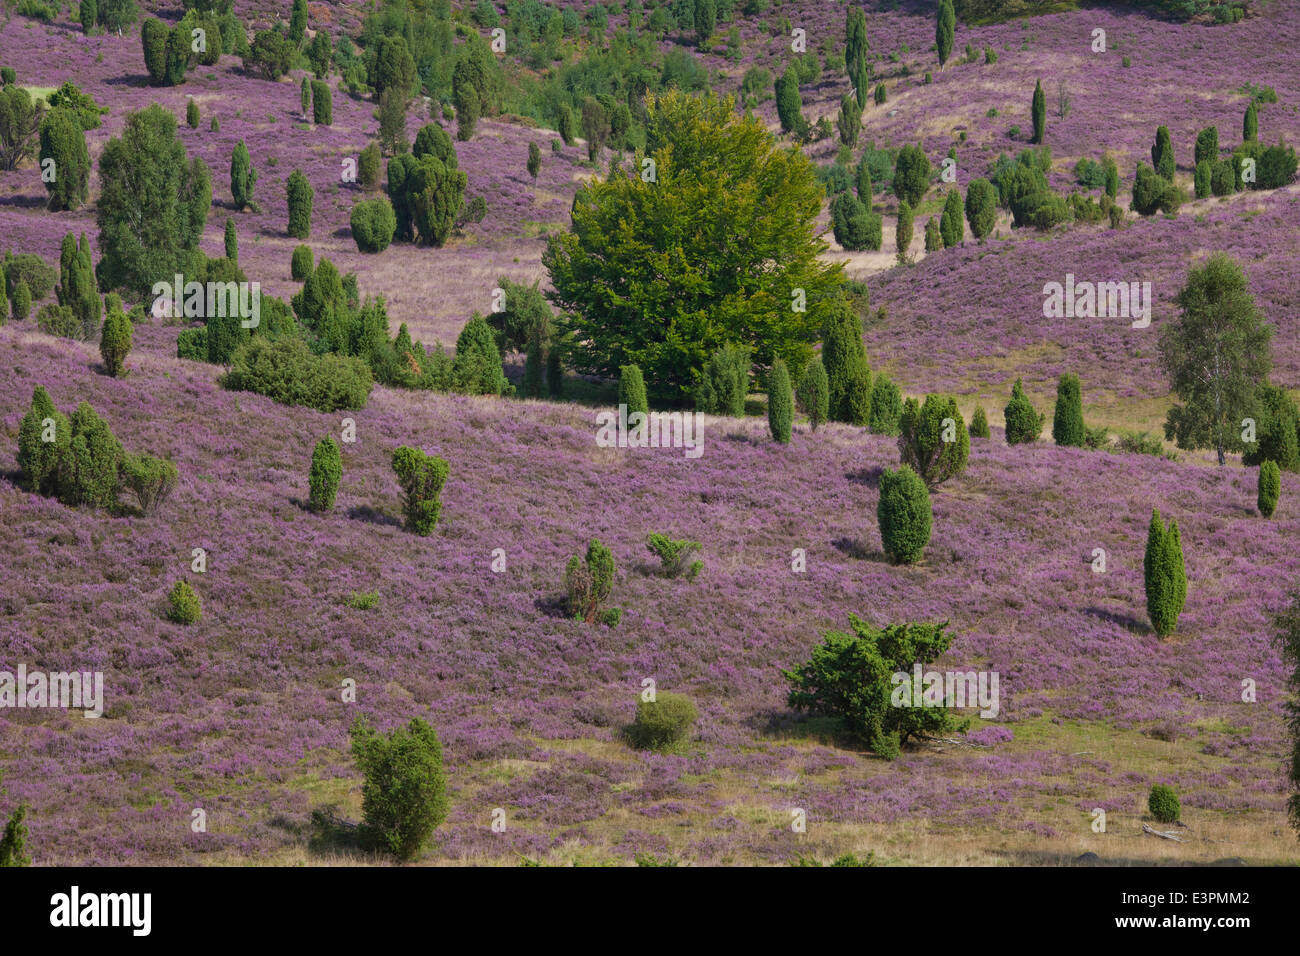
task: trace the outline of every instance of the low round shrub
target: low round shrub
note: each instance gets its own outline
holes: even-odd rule
[[[198,621],[201,614],[200,600],[189,584],[183,581],[177,581],[169,593],[168,598],[169,605],[168,612],[168,618],[174,622],[184,625],[189,625]]]
[[[1172,787],[1162,784],[1156,784],[1151,788],[1148,799],[1148,808],[1153,817],[1160,823],[1172,823],[1178,820],[1180,813],[1180,804],[1177,796]]]
[[[638,700],[635,722],[629,727],[628,735],[631,742],[636,749],[670,752],[681,749],[687,741],[698,716],[698,712],[692,701],[686,696],[670,692],[658,692],[653,701]]]
[[[352,234],[359,250],[365,253],[379,253],[386,249],[391,242],[396,229],[396,217],[389,199],[380,197],[359,202],[353,206],[350,222]]]
[[[895,563],[913,563],[921,557],[930,537],[932,525],[932,513],[929,493],[923,480],[908,465],[901,465],[896,471],[886,470],[881,476],[879,484],[880,495],[877,514],[883,548],[889,559]]]

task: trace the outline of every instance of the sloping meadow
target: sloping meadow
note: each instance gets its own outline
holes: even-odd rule
[[[594,409],[375,389],[367,409],[331,416],[217,388],[216,369],[148,351],[133,352],[125,381],[100,375],[94,349],[8,327],[0,330],[0,669],[103,671],[105,716],[14,709],[0,713],[0,745],[10,799],[30,802],[32,843],[44,863],[192,862],[215,850],[253,859],[304,847],[310,810],[333,799],[355,800],[360,781],[347,754],[347,726],[361,712],[382,728],[427,714],[443,739],[454,807],[430,858],[488,859],[575,845],[618,856],[650,848],[707,860],[792,858],[787,807],[802,806],[818,823],[981,823],[1053,839],[1036,808],[1048,793],[1077,796],[1081,815],[1103,797],[1130,807],[1149,785],[1120,759],[1066,760],[1050,746],[1021,745],[1017,727],[1080,719],[1123,732],[1174,723],[1203,757],[1169,774],[1188,807],[1262,811],[1281,823],[1284,681],[1269,627],[1300,562],[1290,544],[1300,524],[1289,474],[1273,521],[1255,515],[1253,473],[1072,449],[973,440],[970,470],[934,495],[934,533],[923,564],[901,569],[883,561],[875,517],[877,474],[898,461],[893,441],[839,426],[797,431],[790,447],[773,444],[762,422],[707,418],[698,459],[679,449],[597,448]],[[885,764],[798,721],[787,711],[781,670],[804,660],[825,629],[846,629],[850,612],[876,623],[949,620],[955,639],[940,668],[999,672],[1000,714],[963,744]],[[128,449],[174,458],[182,478],[173,498],[152,518],[69,509],[19,489],[14,472],[17,426],[37,383],[65,410],[89,400]],[[1140,563],[1151,506],[1180,521],[1190,592],[1177,635],[1160,642],[1146,624]],[[645,679],[695,699],[699,736],[686,756],[637,755],[619,740]],[[559,611],[564,563],[594,535],[610,546],[619,567],[611,603],[624,611],[617,629],[571,621]],[[439,528],[427,539],[403,531],[390,454],[400,444],[414,444],[451,462]],[[340,438],[346,417],[355,421],[335,511],[319,516],[303,509],[312,445],[325,434]],[[643,541],[653,530],[702,542],[706,571],[693,583],[660,577]],[[186,628],[165,619],[165,593],[178,578],[192,583],[204,604],[201,621]],[[356,591],[380,593],[371,611],[344,605]],[[513,821],[504,835],[489,829],[497,806]],[[208,833],[190,832],[193,808],[208,812]],[[204,548],[207,573],[192,572],[193,548]],[[1242,703],[1244,678],[1256,682],[1257,703]],[[806,572],[792,571],[793,550],[806,550]],[[1106,572],[1093,572],[1094,548],[1106,550]],[[346,680],[356,681],[356,703],[343,702]]]

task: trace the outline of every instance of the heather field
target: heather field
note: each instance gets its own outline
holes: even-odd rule
[[[1159,435],[1176,396],[1157,344],[1192,270],[1220,251],[1235,259],[1272,338],[1268,380],[1285,396],[1300,389],[1300,183],[1193,199],[1196,132],[1216,124],[1224,158],[1241,142],[1243,113],[1259,87],[1276,93],[1258,109],[1260,143],[1300,141],[1300,3],[1251,1],[1235,24],[1157,15],[1146,5],[1100,4],[976,26],[958,20],[952,60],[938,68],[934,2],[737,2],[704,49],[678,29],[654,37],[654,74],[664,57],[693,57],[705,88],[734,95],[756,67],[780,76],[791,57],[787,28],[806,30],[808,49],[840,58],[799,89],[805,119],[835,121],[851,85],[844,66],[846,12],[863,9],[879,104],[867,97],[855,146],[831,134],[794,146],[818,168],[855,167],[866,151],[919,144],[933,165],[906,263],[894,255],[899,200],[887,186],[871,200],[883,220],[880,248],[844,248],[828,200],[815,212],[816,266],[842,264],[867,361],[909,397],[952,396],[965,424],[979,405],[992,434],[970,438],[967,467],[928,490],[933,527],[920,560],[897,562],[882,543],[878,506],[901,449],[891,431],[832,420],[814,427],[802,398],[788,444],[774,438],[775,372],[756,364],[744,415],[702,414],[698,449],[600,447],[597,416],[622,396],[617,378],[569,366],[563,396],[529,397],[523,353],[501,360],[514,392],[376,380],[367,400],[325,411],[223,386],[223,365],[178,357],[178,336],[201,323],[153,316],[134,322],[124,376],[110,375],[99,336],[47,335],[35,318],[57,291],[0,325],[0,670],[103,672],[104,714],[0,707],[0,824],[24,804],[33,865],[391,865],[393,857],[348,837],[363,814],[362,778],[348,733],[359,713],[384,733],[422,716],[441,740],[447,815],[410,860],[421,865],[789,865],[873,853],[877,866],[1056,866],[1093,852],[1105,865],[1298,864],[1300,848],[1288,818],[1291,668],[1274,636],[1300,578],[1300,468],[1282,467],[1275,513],[1260,515],[1258,476],[1233,446],[1219,467],[1212,447],[1086,448],[1052,441],[1058,379],[1077,373],[1088,427]],[[504,55],[505,102],[453,147],[469,200],[486,202],[482,221],[458,222],[440,246],[395,241],[377,255],[360,252],[349,221],[355,202],[385,195],[339,175],[380,133],[377,99],[331,72],[332,123],[315,125],[299,101],[305,60],[274,81],[253,74],[230,52],[172,86],[149,84],[139,25],[85,33],[66,3],[48,23],[3,4],[0,60],[30,92],[74,84],[108,112],[86,133],[90,198],[76,210],[49,211],[36,154],[0,173],[0,253],[37,254],[58,272],[65,234],[83,235],[100,262],[101,158],[134,113],[156,103],[178,118],[177,139],[211,171],[212,200],[197,248],[217,261],[228,218],[238,232],[238,269],[285,303],[305,286],[290,274],[291,251],[302,242],[385,304],[390,329],[450,350],[475,313],[491,313],[500,279],[558,293],[543,255],[625,151],[597,150],[526,112],[558,66]],[[794,710],[784,676],[854,614],[872,626],[947,621],[951,644],[934,666],[999,676],[998,711],[914,744],[890,761],[831,717]],[[1003,207],[990,234],[926,252],[925,225],[960,190],[1029,146],[1034,81],[1047,90],[1048,187],[1068,195],[1079,159],[1117,161],[1122,219],[1017,228]],[[176,488],[159,508],[73,506],[32,490],[18,443],[37,386],[67,415],[88,401],[127,451],[174,462]],[[1151,325],[1135,329],[1127,317],[1044,317],[1044,287],[1067,279],[1151,283]],[[1178,522],[1187,598],[1169,634],[1149,618],[1144,558],[1153,508]],[[566,603],[566,563],[595,537],[611,550],[617,627],[575,619]],[[436,531],[411,533],[392,454],[405,445],[448,462]],[[699,714],[685,743],[661,752],[628,742],[645,682],[691,699]],[[1183,201],[1175,213],[1131,213],[1136,163],[1150,163],[1157,126],[1168,127]],[[588,27],[589,4],[558,2],[582,28],[560,41],[566,64],[675,3],[611,4],[606,28]],[[306,28],[361,42],[372,3],[310,3]],[[313,510],[307,470],[323,437],[340,440],[342,476],[332,508]],[[645,544],[652,532],[701,543],[699,577],[667,577]],[[1004,408],[1016,379],[1046,420],[1039,440],[1011,445]],[[523,5],[451,3],[457,47]],[[286,177],[300,170],[315,189],[309,240],[290,237]],[[290,22],[290,0],[234,0],[246,36]],[[1182,804],[1175,840],[1153,837],[1148,797],[1154,783],[1172,786]],[[406,108],[406,140],[431,121],[456,134],[422,76]],[[258,173],[255,208],[235,209],[230,154],[242,140]],[[193,585],[203,616],[189,625],[169,619],[169,593],[179,579]],[[786,147],[770,76],[751,113]],[[142,13],[176,23],[188,5],[141,2]],[[956,155],[954,181],[937,181],[944,154]],[[611,313],[636,297],[609,295]]]

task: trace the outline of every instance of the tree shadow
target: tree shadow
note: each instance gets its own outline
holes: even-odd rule
[[[45,207],[48,201],[48,197],[35,194],[19,194],[11,196],[0,198],[0,206],[12,206],[24,209],[31,209]]]
[[[1116,612],[1094,606],[1082,609],[1085,615],[1098,619],[1107,623],[1114,624],[1132,632],[1140,634],[1152,634],[1154,630],[1149,623],[1131,614]]]
[[[556,619],[568,620],[572,618],[567,609],[567,596],[560,596],[540,597],[535,599],[533,603],[535,609],[544,616]]]
[[[399,518],[366,505],[351,507],[346,514],[349,518],[374,524],[399,528],[403,527],[403,521]]]
[[[310,834],[307,843],[308,854],[316,857],[345,856],[353,858],[357,861],[374,861],[379,858],[369,847],[364,839],[360,825],[339,817],[335,812],[335,806],[313,809],[309,822]]]
[[[884,466],[871,466],[852,472],[845,473],[845,478],[850,482],[872,488],[878,488],[880,478],[885,470]]]

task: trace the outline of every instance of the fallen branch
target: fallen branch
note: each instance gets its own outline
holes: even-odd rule
[[[1168,832],[1159,831],[1144,823],[1142,826],[1142,832],[1148,834],[1181,843],[1184,842],[1183,838]]]

